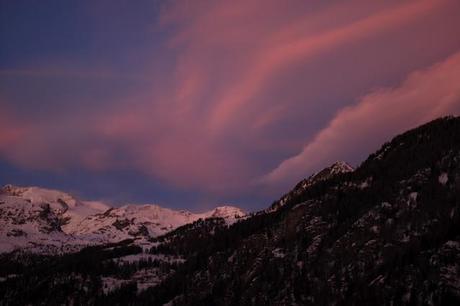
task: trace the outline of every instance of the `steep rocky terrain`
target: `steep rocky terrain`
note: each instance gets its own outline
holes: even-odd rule
[[[4,303],[82,304],[211,305],[459,305],[460,298],[460,118],[447,117],[431,122],[394,138],[354,170],[343,163],[336,164],[301,182],[268,209],[243,218],[229,226],[222,218],[201,219],[149,240],[152,246],[147,254],[129,240],[117,244],[88,248],[72,255],[31,258],[16,254],[6,255],[0,258],[1,283],[0,290]],[[117,286],[108,290],[112,281],[117,282]],[[128,263],[136,258],[136,263]]]

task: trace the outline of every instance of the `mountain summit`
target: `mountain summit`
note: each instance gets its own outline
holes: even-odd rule
[[[273,204],[267,211],[269,212],[274,211],[278,209],[284,205],[291,198],[302,193],[306,189],[310,187],[319,182],[327,180],[339,175],[347,173],[354,171],[353,167],[352,167],[347,163],[343,161],[337,161],[331,165],[301,181],[289,192],[285,195],[278,201]]]

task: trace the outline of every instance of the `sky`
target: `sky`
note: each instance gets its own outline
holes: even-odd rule
[[[202,1],[108,0],[0,0],[0,184],[31,185],[64,190],[86,199],[107,201],[115,205],[127,203],[156,203],[166,207],[201,211],[223,204],[231,204],[252,211],[267,207],[300,180],[338,160],[357,166],[371,153],[397,134],[441,116],[460,115],[460,0],[373,1],[263,0]]]

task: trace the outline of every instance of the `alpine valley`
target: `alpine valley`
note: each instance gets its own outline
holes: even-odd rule
[[[338,162],[303,180],[265,210],[248,214],[235,207],[225,206],[200,214],[172,210],[153,205],[128,205],[113,209],[104,203],[82,201],[66,193],[34,187],[4,186],[0,193],[0,305],[283,305],[460,305],[460,118],[446,116],[400,135],[384,145],[355,169],[344,162]]]

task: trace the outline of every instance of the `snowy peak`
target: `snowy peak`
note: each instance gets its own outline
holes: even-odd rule
[[[24,201],[35,207],[48,207],[55,214],[64,216],[65,214],[69,214],[82,217],[109,209],[109,206],[99,202],[87,202],[81,201],[74,197],[66,193],[60,191],[36,187],[20,187],[11,185],[7,185],[0,189],[0,196],[13,198],[19,201],[19,202]]]
[[[51,250],[72,251],[74,245],[86,245],[86,241],[80,241],[67,233],[79,225],[82,220],[90,215],[102,212],[109,208],[105,204],[92,202],[83,202],[64,192],[36,187],[22,187],[7,185],[0,189],[0,252],[18,249],[28,249],[32,251],[42,251]]]
[[[285,195],[278,201],[273,204],[267,211],[268,212],[274,211],[285,205],[288,200],[292,198],[292,197],[301,193],[308,188],[321,181],[327,180],[337,175],[352,172],[354,171],[354,168],[347,163],[343,161],[337,161],[330,166],[325,168],[322,170],[299,182],[290,192]]]
[[[300,189],[305,189],[319,181],[327,180],[337,175],[354,171],[353,167],[351,167],[348,163],[341,161],[334,162],[335,163],[312,175],[308,178],[303,180],[299,183],[298,183],[294,189],[294,191]]]
[[[56,203],[64,209],[66,209],[69,207],[74,207],[78,205],[78,200],[66,193],[55,190],[47,189],[36,187],[21,187],[10,185],[6,185],[0,190],[0,194],[2,194],[19,197],[29,201],[30,202],[35,204],[48,203]]]
[[[198,214],[202,219],[211,218],[222,218],[226,220],[227,224],[231,224],[237,221],[239,220],[237,219],[243,218],[246,214],[244,211],[239,208],[231,206],[221,206],[209,211],[202,214]]]
[[[352,167],[347,163],[343,161],[337,161],[337,162],[315,174],[310,178],[315,181],[320,180],[325,180],[330,178],[338,174],[346,173],[354,171],[353,167]]]
[[[232,206],[226,206],[220,206],[213,209],[204,213],[192,214],[193,221],[200,219],[216,218],[220,218],[224,219],[227,225],[230,225],[243,218],[247,214],[239,208]]]
[[[242,217],[245,215],[244,211],[236,207],[230,206],[219,206],[221,207],[217,207],[209,212],[210,216],[210,217],[229,218],[229,217],[236,218]]]
[[[0,195],[13,197],[28,202],[34,207],[48,207],[59,220],[63,231],[67,232],[73,229],[82,220],[87,216],[105,211],[111,207],[101,202],[89,202],[81,201],[67,193],[61,191],[36,187],[22,187],[10,185],[7,185],[0,189]]]
[[[125,239],[145,239],[162,235],[177,228],[186,224],[194,222],[200,219],[215,218],[223,218],[227,224],[232,224],[246,214],[241,209],[229,206],[218,207],[210,211],[195,214],[188,211],[182,210],[178,211],[166,208],[154,204],[136,205],[131,204],[116,208],[112,208],[103,213],[89,216],[83,220],[79,225],[71,234],[95,241],[115,242]]]
[[[83,212],[86,208],[87,213],[92,212],[104,211],[110,208],[107,204],[95,201],[82,201],[67,193],[56,190],[37,187],[22,187],[11,185],[6,185],[0,189],[0,195],[5,195],[20,198],[34,205],[49,204],[52,209],[62,213],[72,210]]]
[[[158,236],[185,224],[195,220],[190,212],[182,211],[176,211],[158,206],[154,204],[138,205],[129,204],[118,208],[112,208],[102,213],[88,216],[70,233],[74,235],[85,236],[89,239],[96,240],[113,242],[130,238],[151,237]]]
[[[337,161],[330,167],[333,173],[333,174],[342,173],[353,172],[354,170],[354,168],[346,162],[342,161]]]
[[[235,222],[246,214],[241,209],[230,206],[222,206],[203,213],[193,213],[182,210],[178,211],[151,204],[140,205],[130,204],[115,208],[101,202],[91,201],[82,201],[64,192],[36,187],[20,187],[7,185],[0,189],[0,252],[26,248],[32,251],[46,249],[51,245],[62,252],[65,245],[75,245],[72,250],[81,246],[115,242],[127,239],[134,239],[141,244],[148,243],[150,238],[162,235],[179,227],[196,221],[200,219],[215,218],[222,218],[229,225]]]

